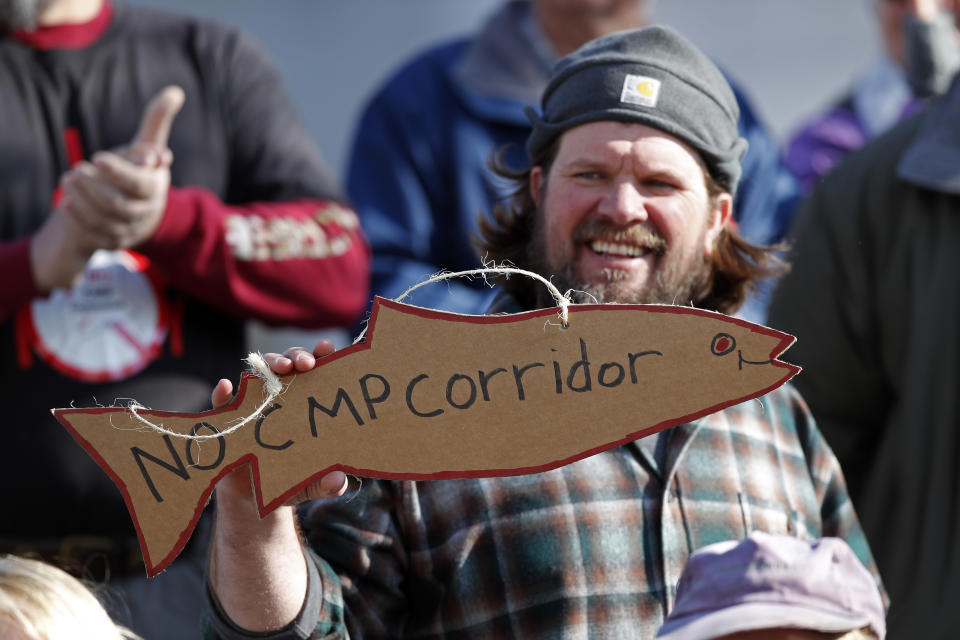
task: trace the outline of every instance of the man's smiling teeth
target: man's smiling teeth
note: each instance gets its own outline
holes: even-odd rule
[[[606,255],[628,257],[639,257],[647,253],[648,249],[640,247],[636,245],[631,245],[593,240],[589,244],[589,248],[597,254]]]

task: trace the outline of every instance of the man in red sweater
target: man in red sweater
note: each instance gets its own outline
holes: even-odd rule
[[[100,575],[109,569],[109,585],[123,591],[133,619],[120,618],[146,637],[187,637],[175,626],[178,619],[195,631],[201,598],[202,535],[194,551],[196,561],[148,582],[144,577],[133,529],[119,490],[49,415],[50,407],[134,398],[144,404],[185,411],[203,410],[209,403],[208,381],[235,373],[243,355],[245,319],[310,328],[350,325],[367,303],[369,253],[354,214],[326,174],[317,151],[296,116],[278,74],[263,52],[241,33],[210,22],[110,4],[109,0],[18,0],[0,5],[0,149],[0,271],[5,277],[0,293],[0,363],[5,411],[0,482],[12,488],[0,526],[0,551],[32,553]],[[157,628],[144,621],[143,614],[157,618]]]

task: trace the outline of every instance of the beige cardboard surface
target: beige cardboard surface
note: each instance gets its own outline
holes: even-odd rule
[[[794,340],[790,335],[719,314],[675,306],[598,305],[570,306],[569,327],[561,327],[556,309],[501,316],[467,316],[444,313],[376,299],[367,340],[329,356],[313,371],[282,378],[286,388],[258,418],[231,434],[200,442],[172,437],[145,428],[124,408],[56,409],[54,414],[122,490],[139,535],[149,575],[156,574],[182,550],[217,480],[233,467],[250,462],[262,514],[271,511],[318,476],[336,468],[368,477],[423,479],[510,475],[547,470],[766,393],[789,380],[800,368],[775,360]],[[177,433],[213,434],[250,415],[264,400],[262,380],[244,373],[236,400],[224,409],[191,415],[141,409],[140,416]]]

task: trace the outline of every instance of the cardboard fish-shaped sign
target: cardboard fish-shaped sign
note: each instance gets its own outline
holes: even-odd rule
[[[227,435],[219,435],[264,404],[263,380],[244,373],[235,401],[221,409],[189,414],[140,409],[139,417],[176,434],[215,436],[205,440],[180,439],[148,428],[126,408],[55,409],[54,414],[121,489],[135,524],[149,576],[161,571],[184,547],[217,481],[236,466],[250,463],[261,515],[275,509],[319,476],[335,469],[373,478],[432,479],[516,475],[548,470],[769,392],[796,374],[800,368],[775,359],[795,340],[790,335],[721,314],[684,307],[655,305],[577,305],[569,307],[567,327],[557,320],[557,308],[501,316],[467,316],[419,308],[378,298],[374,303],[367,339],[322,359],[314,370],[281,378],[284,388],[253,421]]]

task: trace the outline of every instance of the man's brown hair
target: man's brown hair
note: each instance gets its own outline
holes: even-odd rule
[[[558,151],[561,138],[556,138],[534,161],[532,166],[522,170],[510,169],[503,160],[503,149],[491,159],[490,166],[496,174],[513,182],[515,186],[505,202],[494,207],[491,218],[481,215],[479,219],[480,236],[474,239],[474,245],[486,262],[492,261],[498,265],[507,264],[529,270],[535,262],[530,255],[536,225],[537,207],[530,190],[530,177],[533,166],[540,165],[544,178],[541,189],[546,190],[550,169]],[[759,246],[746,241],[736,230],[728,226],[721,230],[710,258],[712,268],[707,282],[693,302],[696,307],[731,314],[740,308],[747,296],[761,279],[782,274],[788,267],[776,254],[784,249],[783,245]],[[535,308],[538,304],[539,289],[528,279],[499,277],[497,282],[525,308]],[[708,197],[711,201],[727,190],[704,169],[704,174]],[[545,278],[553,275],[541,273]]]

